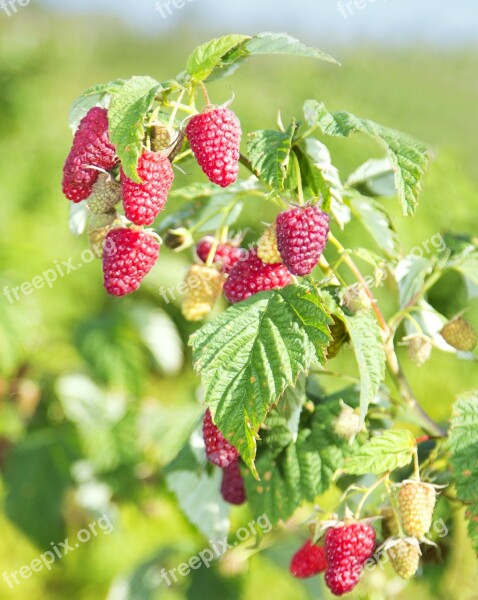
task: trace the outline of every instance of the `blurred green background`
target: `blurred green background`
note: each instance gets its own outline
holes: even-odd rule
[[[178,255],[164,248],[158,265],[134,298],[111,299],[103,291],[100,261],[89,262],[46,287],[9,302],[3,293],[0,298],[0,449],[2,510],[0,548],[1,572],[13,573],[59,541],[106,513],[114,526],[111,534],[104,533],[12,589],[0,578],[0,599],[60,600],[69,597],[81,600],[243,598],[254,599],[273,596],[278,600],[328,597],[318,580],[303,584],[292,579],[284,568],[304,532],[297,527],[268,538],[265,549],[244,562],[245,548],[208,570],[203,569],[170,588],[158,589],[137,575],[131,584],[137,593],[127,595],[128,578],[140,564],[171,546],[171,566],[208,544],[179,510],[175,497],[167,490],[160,467],[173,458],[199,418],[202,409],[186,343],[193,327],[182,320],[177,303],[166,304],[157,290],[177,284],[191,259],[191,252]],[[198,8],[184,7],[180,22],[160,23],[157,31],[129,28],[110,7],[95,13],[85,4],[83,14],[66,14],[31,5],[10,16],[0,11],[0,193],[2,200],[0,259],[1,287],[15,288],[67,260],[78,266],[87,239],[73,236],[68,229],[69,204],[61,195],[61,169],[72,139],[66,119],[71,101],[91,84],[147,73],[161,81],[179,73],[192,47],[211,37],[207,14],[196,20]],[[332,53],[344,66],[277,58],[251,60],[235,76],[210,85],[211,100],[221,103],[235,93],[234,107],[245,130],[274,127],[278,108],[285,122],[294,115],[300,117],[304,99],[322,99],[331,110],[344,109],[407,132],[429,144],[436,154],[425,182],[417,217],[406,221],[393,203],[390,207],[406,251],[444,229],[476,233],[477,225],[478,54],[471,40],[460,45],[421,44],[419,35],[390,46],[383,40],[359,39],[363,15],[349,16],[350,42],[341,44],[329,30],[330,46],[311,33],[311,19],[320,18],[320,9],[303,2],[289,32],[299,36],[304,23],[304,40]],[[406,588],[389,573],[386,585],[379,569],[371,575],[353,598],[476,598],[477,566],[461,524],[450,530],[450,551],[439,566],[426,566],[421,578]],[[476,364],[438,353],[420,371],[403,356],[405,367],[425,408],[438,420],[447,421],[454,396],[476,384]],[[371,142],[360,138],[329,143],[333,159],[344,176],[381,150]],[[270,216],[269,207],[257,207],[251,199],[239,225],[254,234]],[[367,6],[367,32],[381,29],[381,6]],[[255,33],[265,21],[255,23],[253,2],[241,33]],[[352,227],[344,236],[345,246],[370,243]],[[389,312],[394,308],[393,289],[389,283],[380,293]],[[449,280],[455,301],[448,316],[462,307],[461,289]],[[247,511],[234,509],[232,530],[248,518]],[[188,183],[197,170],[177,175],[176,185]],[[288,29],[288,17],[284,14],[280,29]],[[477,305],[468,314],[476,321]]]

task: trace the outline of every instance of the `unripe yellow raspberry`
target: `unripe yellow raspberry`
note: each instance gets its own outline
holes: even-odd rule
[[[264,263],[269,264],[281,263],[282,261],[280,254],[277,247],[276,234],[276,226],[275,222],[264,231],[258,242],[257,251],[257,255]]]
[[[192,265],[186,274],[185,278],[186,290],[183,297],[182,308],[182,315],[189,321],[197,321],[202,319],[210,313],[221,293],[226,276],[215,269],[204,265]]]

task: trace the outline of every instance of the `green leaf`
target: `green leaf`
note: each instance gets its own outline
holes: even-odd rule
[[[371,311],[361,311],[352,316],[345,314],[326,292],[322,292],[322,296],[326,299],[329,310],[343,322],[350,337],[360,374],[360,411],[361,421],[364,421],[369,405],[374,399],[379,391],[380,385],[385,376],[385,355],[380,328]]]
[[[249,36],[238,34],[233,34],[214,39],[196,48],[189,57],[186,64],[186,70],[193,80],[198,81],[203,81],[217,68],[221,67],[223,57],[234,48],[244,41],[250,39]]]
[[[191,337],[190,342],[193,348],[193,358],[196,371],[201,374],[205,397],[217,426],[229,441],[238,448],[246,463],[253,469],[256,450],[256,436],[270,409],[277,403],[287,386],[295,382],[300,373],[306,372],[311,365],[324,362],[324,352],[329,340],[328,325],[330,320],[314,288],[307,285],[291,285],[283,289],[256,294],[247,300],[231,307],[213,321],[205,325]]]
[[[395,173],[395,183],[402,209],[404,215],[413,215],[417,206],[422,180],[428,161],[428,152],[426,146],[420,142],[400,132],[380,125],[370,120],[363,119],[344,111],[330,113],[323,103],[313,100],[307,100],[304,107],[305,118],[311,126],[316,125],[325,134],[337,137],[349,137],[352,133],[359,132],[364,133],[378,140],[386,149]]]
[[[49,549],[51,541],[55,542],[65,539],[66,533],[63,511],[64,494],[72,484],[70,472],[73,461],[78,459],[78,454],[61,429],[42,432],[30,433],[27,439],[17,442],[8,455],[4,477],[7,493],[5,503],[6,515],[21,531],[40,547]],[[41,519],[38,512],[41,506]]]
[[[350,221],[351,216],[351,212],[349,208],[342,200],[342,185],[339,178],[338,172],[334,172],[335,168],[330,164],[329,168],[324,152],[323,157],[317,166],[314,164],[312,159],[305,151],[302,147],[294,146],[292,151],[298,158],[302,180],[303,190],[306,197],[317,197],[321,195],[329,199],[330,207],[330,211],[340,228],[344,229],[345,225]]]
[[[276,445],[270,445],[271,440],[275,443],[277,436],[273,431],[263,438],[261,445],[261,452],[257,460],[257,470],[261,480],[256,480],[250,472],[245,473],[245,482],[248,500],[253,515],[267,514],[272,524],[288,519],[300,505],[307,501],[312,502],[316,496],[324,492],[330,487],[335,473],[342,465],[345,457],[358,448],[360,443],[357,438],[351,445],[334,433],[334,422],[342,409],[339,399],[323,401],[315,410],[310,427],[306,427],[301,430],[296,441],[288,444],[286,448],[278,453]],[[279,421],[275,426],[282,427]]]
[[[346,459],[343,468],[344,473],[356,475],[374,474],[376,475],[402,467],[410,463],[415,445],[415,441],[413,436],[408,430],[389,430],[378,436],[373,438],[367,443],[360,447],[358,451]]]
[[[271,130],[259,130],[249,133],[248,140],[248,155],[253,169],[258,178],[278,191],[284,190],[284,182],[286,177],[292,141],[294,135],[297,128],[296,123],[293,123],[286,132]]]
[[[332,163],[330,153],[327,147],[316,139],[312,138],[307,138],[304,142],[304,147],[307,154],[311,159],[315,170],[320,192],[323,197],[325,210],[327,211],[333,200],[339,204],[343,203],[342,193],[343,189],[338,170]]]
[[[390,217],[380,204],[373,199],[364,197],[357,193],[353,193],[348,200],[353,214],[363,225],[370,234],[376,243],[385,253],[388,257],[392,257],[396,256],[399,248],[399,241],[398,236]]]
[[[115,145],[117,154],[121,161],[122,167],[126,175],[136,182],[141,182],[137,170],[137,164],[142,148],[142,141],[144,137],[144,119],[151,107],[156,94],[162,90],[160,83],[148,76],[132,77],[117,92],[112,98],[108,112],[110,141]]]
[[[362,165],[347,178],[346,185],[355,188],[361,193],[367,196],[378,196],[391,197],[396,195],[394,170],[390,160],[387,158],[382,159],[371,159]]]
[[[458,497],[461,501],[470,505],[467,512],[469,535],[478,554],[478,426],[478,390],[473,390],[459,396],[453,407],[448,444],[451,456],[450,462]]]
[[[294,441],[297,439],[300,417],[304,403],[307,399],[306,394],[306,387],[307,377],[303,374],[298,377],[298,378],[295,384],[287,387],[277,406],[278,413],[285,418],[289,430],[292,435]]]
[[[73,131],[76,130],[81,120],[92,107],[96,106],[107,107],[110,100],[111,95],[115,93],[125,84],[125,80],[118,79],[111,82],[96,85],[88,89],[75,100],[72,105],[69,112],[69,124]]]
[[[322,51],[307,45],[286,33],[263,32],[251,37],[238,34],[234,34],[212,40],[196,49],[189,58],[187,64],[187,72],[197,81],[206,79],[213,80],[230,75],[249,57],[253,55],[287,55],[301,57],[312,58],[338,64],[336,60]]]
[[[258,55],[265,54],[269,55],[278,54],[312,58],[322,60],[336,64],[340,64],[331,56],[317,49],[303,43],[286,33],[263,32],[254,36],[242,45],[248,55]]]

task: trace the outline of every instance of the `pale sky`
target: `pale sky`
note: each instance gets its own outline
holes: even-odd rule
[[[253,33],[263,30],[282,30],[294,35],[307,35],[307,41],[315,43],[323,40],[330,44],[361,41],[373,41],[391,44],[426,43],[438,45],[455,45],[478,44],[478,0],[31,0],[60,12],[75,13],[86,13],[97,12],[118,17],[133,27],[152,34],[177,27],[179,23],[198,24],[201,30],[217,34],[234,31],[245,33]]]

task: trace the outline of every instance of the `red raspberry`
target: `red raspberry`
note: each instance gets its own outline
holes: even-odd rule
[[[125,215],[130,221],[138,225],[150,225],[154,220],[159,212],[163,209],[174,178],[174,173],[169,159],[162,154],[146,151],[140,157],[138,161],[138,173],[143,183],[134,182],[121,171],[122,192]]]
[[[271,264],[265,264],[257,256],[256,250],[252,250],[246,259],[238,262],[232,269],[224,286],[224,292],[228,300],[232,303],[236,303],[242,301],[259,292],[286,287],[291,281],[291,275],[282,263]]]
[[[223,474],[221,486],[221,493],[224,500],[229,503],[239,505],[245,502],[246,498],[244,483],[239,465],[239,459],[231,463],[223,469]]]
[[[105,241],[103,258],[104,285],[109,294],[120,296],[131,293],[138,288],[142,280],[154,265],[159,255],[160,249],[159,244],[154,237],[147,233],[127,228],[117,228],[111,230],[106,237]]]
[[[326,245],[329,229],[329,215],[323,212],[316,206],[310,206],[305,208],[298,207],[290,209],[279,214],[276,219],[276,227],[277,245],[284,264],[292,274],[303,276],[309,274],[317,264]]]
[[[72,147],[65,162],[63,170],[63,191],[66,197],[76,203],[88,197],[92,191],[92,187],[99,175],[99,170],[89,167],[96,167],[108,171],[112,169],[118,161],[114,147],[109,140],[107,110],[99,107],[92,107],[81,121],[75,134]]]
[[[241,128],[239,120],[233,111],[227,108],[219,107],[195,116],[190,120],[186,128],[186,134],[193,153],[203,171],[212,182],[225,187],[235,182],[237,178],[239,167],[238,161],[241,136]]]
[[[359,581],[363,568],[362,564],[356,561],[345,560],[335,565],[333,569],[327,569],[325,576],[325,582],[333,594],[337,596],[340,596],[351,591],[356,586]]]
[[[326,549],[328,562],[332,565],[337,561],[339,562],[347,558],[353,558],[361,562],[365,562],[373,553],[375,545],[375,529],[370,525],[363,522],[355,522],[357,523],[345,524],[328,529],[326,535]]]
[[[290,565],[290,571],[293,576],[299,578],[306,578],[311,577],[326,570],[327,568],[327,564],[324,547],[313,544],[311,540],[307,540],[303,546],[296,552],[292,558]]]
[[[217,427],[212,421],[212,416],[208,407],[205,414],[203,424],[203,436],[205,444],[207,458],[211,463],[223,468],[227,467],[239,457],[239,453],[236,448],[227,441]]]
[[[220,263],[224,273],[229,273],[233,266],[242,258],[246,257],[246,251],[239,247],[228,242],[226,243],[218,243],[213,261],[215,263]],[[206,262],[214,240],[211,236],[207,236],[199,241],[196,247],[196,252],[199,258],[204,262]]]
[[[375,531],[369,524],[362,522],[344,524],[328,529],[325,538],[325,545],[326,557],[328,565],[325,577],[326,583],[334,595],[341,595],[352,590],[358,582],[365,562],[372,556],[375,545]]]

